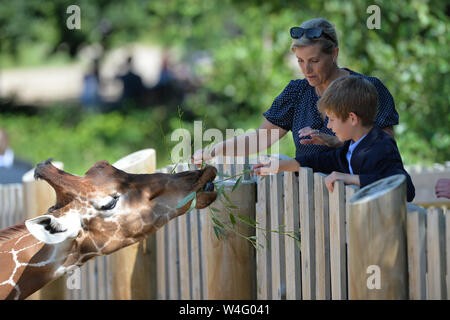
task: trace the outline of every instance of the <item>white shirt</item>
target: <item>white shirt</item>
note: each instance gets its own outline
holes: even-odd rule
[[[10,149],[6,149],[4,155],[0,155],[0,167],[7,167],[7,168],[12,166],[14,162],[14,152]]]
[[[354,150],[361,141],[365,138],[367,134],[365,135],[357,141],[355,142],[352,141],[354,140],[351,140],[348,151],[346,155],[346,158],[348,162],[349,170],[350,174],[353,174],[353,171],[351,165],[351,158]]]

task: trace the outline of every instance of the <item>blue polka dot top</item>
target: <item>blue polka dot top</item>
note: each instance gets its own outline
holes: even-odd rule
[[[327,134],[334,135],[332,131],[327,128],[328,118],[323,119],[317,107],[317,102],[319,99],[314,87],[310,86],[306,79],[298,79],[291,81],[274,101],[271,107],[263,114],[266,119],[273,124],[279,127],[292,132],[293,137],[296,148],[296,157],[327,151],[330,147],[314,145],[304,145],[300,144],[300,139],[298,135],[298,131],[303,128],[308,126]],[[378,112],[374,124],[381,128],[399,124],[399,118],[392,95],[379,79],[354,72],[355,71],[345,68],[352,75],[361,76],[370,81],[375,86],[378,93]]]

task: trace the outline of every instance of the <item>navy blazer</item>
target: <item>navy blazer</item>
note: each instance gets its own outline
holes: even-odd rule
[[[404,169],[401,157],[395,141],[391,136],[375,125],[357,146],[353,152],[351,159],[351,166],[354,174],[359,176],[361,188],[378,180],[397,174],[404,174],[407,179],[407,201],[410,202],[414,199],[415,193],[415,189],[410,177],[406,170]],[[346,156],[350,144],[350,140],[345,142],[343,146],[330,151],[308,155],[295,157],[302,167],[309,167],[316,171],[328,174],[334,171],[345,173],[350,173],[348,163]]]

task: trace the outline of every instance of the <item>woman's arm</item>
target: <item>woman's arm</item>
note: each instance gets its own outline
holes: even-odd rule
[[[215,145],[211,149],[207,148],[197,150],[192,157],[193,163],[197,164],[201,164],[202,161],[209,160],[217,156],[246,156],[266,150],[268,148],[283,137],[288,132],[265,119],[257,130],[247,134],[231,138]]]
[[[258,163],[252,167],[254,174],[264,176],[271,174],[274,174],[280,172],[294,172],[299,171],[300,165],[294,158],[286,160],[272,159],[266,163]]]

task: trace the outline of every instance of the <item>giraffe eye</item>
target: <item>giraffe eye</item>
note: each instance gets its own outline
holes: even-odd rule
[[[117,202],[119,198],[118,196],[114,196],[110,202],[105,205],[102,206],[98,209],[101,210],[109,210],[113,209],[116,205]]]

